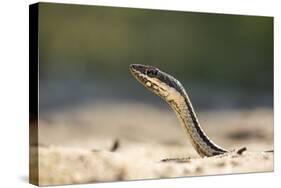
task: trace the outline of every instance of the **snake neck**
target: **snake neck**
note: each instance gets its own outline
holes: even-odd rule
[[[168,102],[172,108],[175,112],[178,118],[179,119],[184,130],[189,137],[190,140],[193,146],[197,152],[201,157],[207,156],[208,157],[218,155],[227,152],[226,150],[222,148],[217,145],[209,138],[208,137],[203,130],[200,125],[197,117],[189,98],[187,94],[185,92],[180,96],[183,97],[177,100],[171,100]]]

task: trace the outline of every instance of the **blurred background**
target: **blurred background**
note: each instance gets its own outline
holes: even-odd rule
[[[140,179],[234,173],[266,171],[273,171],[273,152],[266,154],[260,151],[273,150],[273,18],[269,17],[216,14],[110,7],[39,3],[39,116],[38,144],[33,147],[36,154],[39,145],[39,165],[32,159],[30,165],[40,169],[39,177],[41,185],[47,185]],[[176,116],[164,101],[137,82],[129,72],[129,65],[137,63],[152,65],[174,76],[182,83],[190,97],[202,127],[206,133],[214,142],[228,150],[236,149],[246,146],[249,152],[239,158],[223,157],[220,164],[213,158],[201,160],[191,145],[181,128]],[[158,163],[162,158],[190,157],[196,161],[181,164],[167,163]]]
[[[168,108],[159,98],[145,89],[130,75],[128,66],[135,63],[146,64],[155,66],[177,78],[183,84],[191,98],[197,110],[246,108],[265,107],[273,108],[273,18],[269,17],[198,13],[142,9],[71,5],[63,4],[52,4],[40,3],[39,20],[40,97],[40,113],[69,108],[102,100],[119,101],[129,101],[153,104],[164,108]]]

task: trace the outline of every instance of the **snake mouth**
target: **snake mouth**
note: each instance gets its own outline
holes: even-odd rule
[[[141,70],[144,68],[142,66],[144,65],[135,64],[131,64],[129,67],[131,73],[136,79],[137,80],[141,83],[144,84],[146,81],[145,76],[142,72]]]
[[[129,67],[130,72],[133,73],[136,71],[136,68],[134,64],[131,64]]]
[[[135,64],[131,64],[129,67],[130,72],[131,72],[134,77],[137,77],[138,73],[138,72],[137,68]]]
[[[148,66],[139,64],[131,64],[129,67],[130,70],[132,74],[137,80],[142,81],[146,74],[145,73],[148,68]]]
[[[130,64],[129,68],[131,69],[129,70],[133,70],[137,69],[138,65],[139,64]]]

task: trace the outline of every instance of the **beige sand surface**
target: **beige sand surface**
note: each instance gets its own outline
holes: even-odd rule
[[[78,108],[58,111],[41,115],[39,123],[39,185],[45,185],[83,183],[128,180],[206,175],[238,173],[273,171],[273,153],[264,151],[273,149],[273,114],[272,109],[231,110],[197,112],[201,125],[211,139],[218,144],[229,150],[236,149],[246,146],[248,150],[240,155],[232,151],[229,155],[206,158],[200,158],[192,147],[183,132],[175,115],[168,107],[164,108],[155,106],[135,103],[125,103],[103,102],[82,106]],[[173,161],[161,162],[163,158],[186,157],[186,161],[181,163]],[[35,162],[31,162],[31,167],[36,167]],[[33,145],[31,151],[37,150]]]

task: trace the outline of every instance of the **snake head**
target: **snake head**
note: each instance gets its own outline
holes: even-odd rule
[[[178,80],[175,79],[175,78],[168,74],[162,71],[155,67],[146,65],[137,64],[134,64],[130,65],[130,70],[133,76],[142,84],[149,90],[163,98],[167,99],[168,95],[172,96],[175,92],[178,93],[182,92],[182,87]]]
[[[133,64],[131,65],[130,66],[130,70],[133,76],[143,85],[149,90],[158,95],[162,97],[164,97],[168,94],[165,91],[164,87],[161,87],[161,85],[163,85],[158,78],[160,77],[161,71],[157,68],[152,66],[137,64]]]

